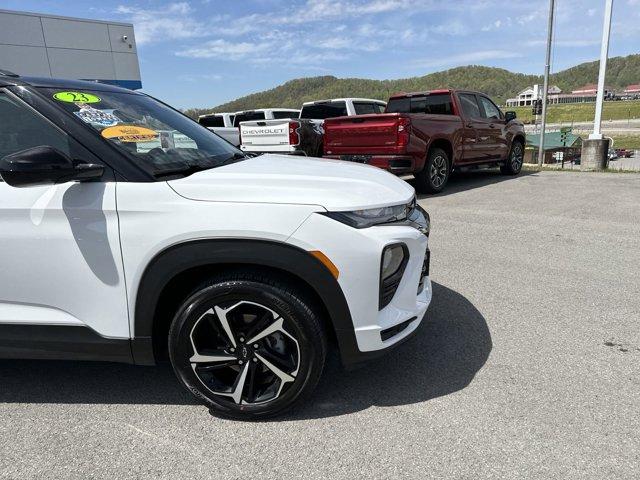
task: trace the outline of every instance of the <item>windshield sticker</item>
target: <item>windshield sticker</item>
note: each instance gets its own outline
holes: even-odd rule
[[[99,110],[87,105],[80,105],[80,110],[73,113],[84,122],[90,124],[104,127],[108,127],[116,125],[120,123],[120,119],[113,113],[113,109],[107,110]]]
[[[116,140],[129,143],[148,142],[157,141],[158,137],[159,137],[158,132],[147,128],[134,126],[112,126],[103,130],[101,134],[104,138]]]
[[[101,102],[101,98],[95,95],[89,93],[74,91],[62,91],[64,92],[59,92],[53,95],[54,99],[62,102],[71,103],[75,103],[90,104],[97,103]]]

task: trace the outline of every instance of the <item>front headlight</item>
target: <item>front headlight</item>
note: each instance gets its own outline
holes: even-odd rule
[[[322,214],[329,217],[346,224],[355,228],[365,228],[380,224],[407,220],[408,215],[412,204],[404,204],[402,205],[389,206],[348,212],[323,212]]]

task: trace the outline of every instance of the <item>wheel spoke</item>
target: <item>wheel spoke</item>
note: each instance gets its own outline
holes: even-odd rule
[[[270,362],[265,358],[259,354],[256,353],[256,357],[280,379],[283,383],[295,381],[294,377],[286,373]]]
[[[235,339],[230,327],[226,314],[230,309],[225,310],[215,305],[215,312],[221,324],[231,343],[234,348],[237,346]]]
[[[242,393],[244,388],[247,375],[249,368],[249,363],[247,363],[238,377],[234,386],[232,394],[230,395],[236,404],[239,404],[241,401]]]
[[[255,401],[255,389],[256,375],[257,365],[255,362],[251,362],[249,368],[248,379],[246,385],[246,391],[247,389],[246,395],[247,403],[251,403],[251,402]]]
[[[248,345],[249,344],[253,343],[277,331],[284,331],[283,324],[283,319],[284,318],[280,317],[273,322],[270,326],[263,330],[247,341]]]
[[[211,363],[224,362],[232,360],[236,360],[236,357],[229,355],[202,355],[196,352],[189,360],[192,363]]]

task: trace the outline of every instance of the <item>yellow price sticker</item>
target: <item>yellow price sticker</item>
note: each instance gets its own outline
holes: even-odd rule
[[[101,102],[101,98],[95,95],[88,93],[84,92],[72,91],[62,91],[64,92],[59,92],[53,95],[53,98],[59,101],[69,103],[81,103],[88,104],[97,103]]]
[[[147,128],[134,126],[128,126],[115,126],[107,128],[102,131],[102,137],[109,139],[113,139],[128,143],[149,142],[156,140],[159,136],[158,132]]]

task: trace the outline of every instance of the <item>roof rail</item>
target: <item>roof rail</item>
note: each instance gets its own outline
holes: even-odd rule
[[[5,76],[13,77],[18,78],[19,76],[19,75],[10,71],[6,70],[0,69],[0,75]]]

